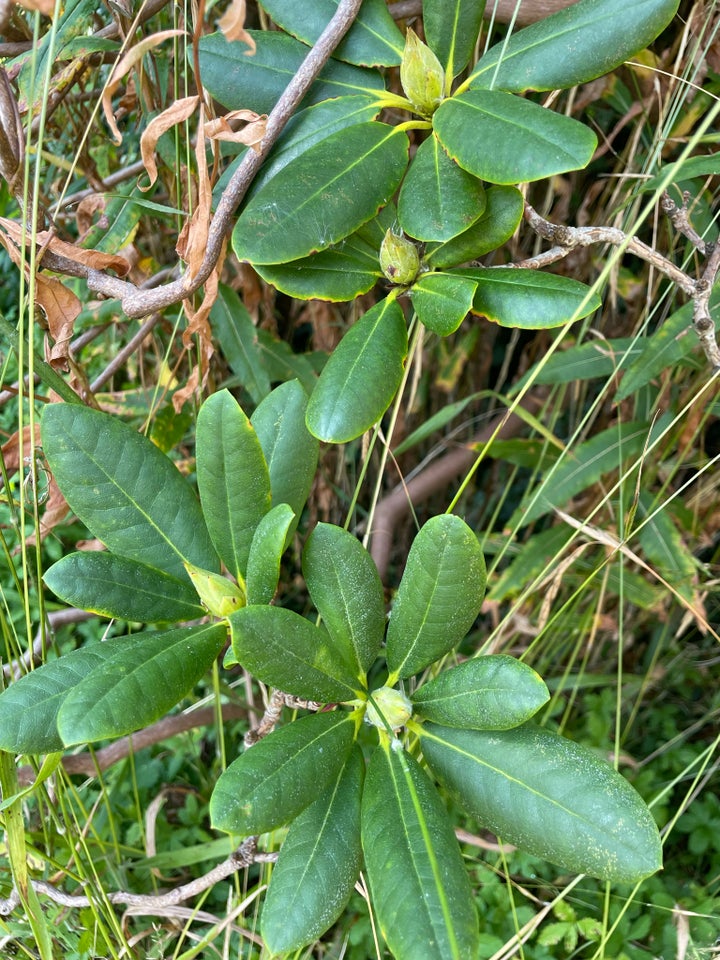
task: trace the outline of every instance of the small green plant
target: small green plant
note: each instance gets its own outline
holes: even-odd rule
[[[306,542],[301,563],[308,591],[319,614],[316,623],[273,602],[283,553],[313,476],[318,447],[304,426],[306,397],[298,382],[288,382],[272,392],[249,420],[227,390],[211,395],[199,412],[197,428],[198,501],[186,480],[153,442],[106,414],[74,404],[48,405],[43,418],[43,445],[49,467],[73,510],[110,550],[67,555],[48,570],[44,580],[62,599],[124,620],[152,622],[204,619],[197,625],[143,632],[87,645],[31,672],[0,695],[0,749],[38,755],[133,732],[163,716],[205,674],[231,635],[226,665],[240,664],[259,680],[317,708],[267,735],[235,760],[217,781],[210,805],[213,826],[239,837],[259,836],[291,823],[273,874],[261,920],[264,939],[275,954],[297,949],[319,937],[341,915],[364,863],[380,928],[395,957],[473,957],[479,949],[477,917],[459,847],[432,777],[481,824],[529,852],[603,879],[635,883],[661,867],[661,849],[656,824],[638,794],[613,768],[579,745],[528,722],[550,695],[535,671],[509,656],[483,656],[443,670],[445,659],[462,641],[479,613],[485,590],[485,564],[476,535],[452,513],[432,517],[413,541],[387,626],[382,585],[371,557],[355,537],[333,524],[318,524]]]

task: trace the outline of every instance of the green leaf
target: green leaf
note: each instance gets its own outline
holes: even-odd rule
[[[644,342],[635,338],[618,338],[613,340],[595,339],[563,349],[558,350],[549,357],[537,363],[508,390],[508,396],[516,396],[530,379],[535,384],[546,384],[569,383],[578,380],[613,377],[643,350]]]
[[[408,138],[404,131],[376,122],[358,124],[327,137],[287,165],[254,195],[242,212],[233,231],[233,248],[239,259],[261,264],[274,264],[295,260],[326,248],[348,236],[377,214],[378,210],[390,200],[398,185],[407,165]]]
[[[400,442],[393,450],[393,455],[398,456],[438,431],[458,415],[471,403],[483,396],[484,392],[480,391],[469,395],[453,403],[445,405],[436,413],[430,417]]]
[[[281,607],[253,605],[243,608],[229,617],[234,658],[261,681],[301,698],[324,702],[344,702],[354,700],[362,690],[362,685],[349,664],[346,651],[333,642],[325,628],[316,626],[295,612]]]
[[[390,14],[384,0],[364,0],[358,13],[349,31],[333,52],[333,57],[361,66],[395,66],[400,63],[403,47],[403,37]],[[312,4],[298,5],[296,0],[262,0],[262,5],[276,23],[286,31],[305,43],[314,44],[336,11],[338,0],[316,0]]]
[[[10,685],[0,696],[0,749],[19,754],[39,754],[63,751],[64,745],[57,728],[58,711],[70,691],[75,687],[96,667],[105,663],[113,657],[121,645],[136,646],[137,637],[116,637],[104,642],[94,643],[66,654],[35,669]]]
[[[510,268],[479,268],[463,267],[452,271],[453,275],[465,276],[477,281],[477,288],[473,302],[472,311],[504,326],[525,329],[545,329],[558,326],[564,323],[582,318],[600,307],[600,298],[585,285],[571,278],[535,271]]]
[[[423,0],[423,23],[427,42],[442,64],[449,79],[456,77],[468,63],[474,51],[482,23],[482,18],[485,7],[485,0]]]
[[[291,825],[273,870],[261,917],[262,938],[273,955],[298,949],[320,937],[338,918],[349,900],[358,877],[362,858],[360,838],[360,803],[364,771],[364,761],[359,747],[354,746],[345,765],[336,778],[320,795]]]
[[[294,819],[334,781],[343,767],[353,745],[356,725],[354,715],[341,712],[327,712],[304,717],[278,729],[248,749],[228,767],[218,780],[210,800],[210,813],[213,828],[244,836],[265,833]]]
[[[549,512],[555,507],[563,506],[572,498],[584,490],[597,484],[605,474],[617,471],[623,463],[628,463],[641,455],[646,445],[666,427],[668,416],[663,416],[652,426],[643,422],[633,422],[621,423],[600,433],[580,444],[547,473],[540,488],[527,497],[529,502],[520,506],[508,522],[510,527],[525,525]]]
[[[486,204],[485,192],[481,181],[464,170],[448,156],[435,135],[431,135],[418,148],[405,177],[398,200],[398,219],[401,227],[410,237],[426,241],[446,241],[465,231],[483,214]]]
[[[652,567],[660,573],[664,579],[673,585],[680,595],[690,603],[695,603],[697,599],[698,575],[698,564],[672,518],[668,502],[659,509],[647,490],[640,490],[637,520],[645,520],[638,536],[645,557]],[[651,513],[653,517],[646,521]]]
[[[228,390],[221,390],[207,399],[198,413],[196,448],[198,485],[205,518],[216,549],[230,572],[238,579],[244,579],[250,546],[256,527],[271,505],[270,475],[261,445],[251,423]]]
[[[646,180],[641,180],[637,186],[641,192],[654,192],[660,189],[667,182],[668,174],[672,176],[672,182],[676,184],[685,182],[698,177],[715,176],[720,172],[720,152],[710,153],[691,157],[687,157],[682,160],[662,165],[656,175]]]
[[[504,655],[491,655],[472,659],[444,672],[424,685],[412,695],[411,699],[417,713],[421,717],[447,726],[486,730],[505,730],[519,725],[531,718],[550,697],[544,682],[534,670],[515,658]]]
[[[60,598],[67,603],[107,617],[140,622],[180,621],[194,619],[204,615],[195,592],[186,579],[181,581],[153,567],[108,552],[74,552],[53,564],[43,575],[44,583]]]
[[[148,197],[136,186],[130,196],[107,196],[102,215],[83,235],[80,245],[87,249],[113,254],[127,245],[133,235],[144,212],[142,204]]]
[[[244,108],[260,113],[269,113],[299,69],[309,50],[306,45],[278,31],[249,31],[256,44],[256,52],[249,57],[247,45],[226,41],[220,32],[201,37],[199,44],[199,60],[203,85],[214,98],[230,110]],[[385,91],[384,80],[378,71],[354,66],[331,59],[314,83],[303,102],[304,106],[334,97]]]
[[[235,291],[224,285],[220,285],[217,298],[211,309],[210,321],[213,334],[231,369],[255,405],[259,404],[270,392],[271,387],[269,375],[264,365],[262,356],[263,352],[259,344],[258,332],[247,310]]]
[[[246,582],[247,604],[269,604],[275,595],[279,579],[281,557],[286,547],[291,527],[296,519],[291,507],[285,503],[281,503],[274,507],[262,518],[255,531],[248,556]]]
[[[172,463],[153,443],[113,416],[76,404],[48,404],[44,410],[42,422],[43,450],[55,478],[71,509],[93,534],[117,554],[155,567],[185,580],[184,560],[211,571],[218,569],[218,561],[197,500],[190,486]]]
[[[632,4],[624,0],[582,0],[523,29],[490,49],[478,62],[466,84],[515,92],[563,89],[589,81],[612,71],[655,39],[677,12],[679,0],[633,0]]]
[[[436,268],[451,267],[480,257],[496,249],[506,242],[515,232],[522,218],[524,203],[522,195],[514,186],[491,186],[486,192],[486,205],[484,213],[470,228],[457,236],[441,244],[429,244],[426,249],[425,262],[429,267]]]
[[[428,724],[420,730],[422,752],[429,765],[456,802],[484,828],[533,855],[560,864],[563,868],[613,882],[636,883],[658,870],[662,864],[662,849],[657,827],[642,798],[615,769],[586,748],[532,724],[496,733],[454,729]]]
[[[546,109],[531,101],[495,90],[472,89],[445,100],[433,115],[433,125],[438,138],[449,154],[462,167],[477,177],[495,184],[512,184],[542,179],[564,172],[583,168],[589,163],[597,144],[595,134],[587,127],[573,119]]]
[[[383,639],[385,626],[385,607],[383,589],[377,569],[369,553],[355,537],[339,527],[319,522],[307,542],[303,554],[302,567],[310,597],[326,625],[331,638],[339,647],[352,651],[355,668],[360,676],[364,676],[376,659]]]
[[[298,380],[291,380],[279,386],[260,404],[251,417],[251,423],[255,430],[264,454],[269,472],[273,506],[283,503],[288,504],[296,516],[288,532],[288,538],[293,532],[304,507],[314,479],[319,453],[319,443],[309,432],[305,423],[308,397]]]
[[[446,336],[455,332],[472,308],[477,285],[476,281],[465,277],[440,273],[430,273],[422,276],[411,288],[410,294],[414,308],[420,320],[426,328],[441,336]]]
[[[432,518],[423,526],[413,542],[393,606],[387,636],[387,663],[391,674],[387,684],[392,687],[397,679],[408,677],[421,670],[456,646],[464,637],[478,615],[485,591],[486,573],[484,558],[476,535],[458,516],[443,514]]]
[[[224,624],[212,624],[137,635],[130,644],[127,638],[121,638],[111,659],[97,666],[68,693],[58,712],[58,729],[65,746],[125,735],[155,722],[184,697],[205,674],[219,653],[228,634]]]
[[[362,844],[373,904],[383,936],[396,960],[466,960],[477,957],[479,951],[478,922],[466,870],[447,814],[433,785],[415,761],[402,750],[398,741],[381,743],[370,759],[362,801]]]
[[[521,544],[518,554],[502,572],[499,577],[495,577],[491,588],[488,592],[488,600],[501,602],[518,595],[536,580],[538,576],[551,570],[575,533],[563,524],[537,533]]]
[[[394,298],[385,298],[370,309],[351,328],[331,355],[311,396],[307,412],[307,426],[312,434],[322,440],[339,443],[354,439],[370,428],[387,410],[402,380],[408,345],[404,314]]]

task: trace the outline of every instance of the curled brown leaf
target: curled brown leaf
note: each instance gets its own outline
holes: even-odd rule
[[[232,0],[231,4],[217,23],[227,41],[242,41],[249,47],[245,55],[253,55],[256,50],[256,44],[252,37],[244,28],[246,12],[246,0]]]
[[[148,190],[154,184],[157,178],[157,167],[155,161],[155,151],[159,138],[172,127],[189,119],[196,109],[200,101],[199,96],[194,95],[176,101],[152,120],[143,133],[140,141],[142,160],[149,177],[149,183],[139,189]]]

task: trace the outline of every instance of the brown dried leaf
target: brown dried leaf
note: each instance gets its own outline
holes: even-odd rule
[[[19,469],[20,461],[20,432],[16,431],[0,448],[4,465],[8,476],[12,476]],[[33,448],[40,445],[40,424],[36,422],[33,440],[30,426],[25,426],[22,433],[22,457],[24,458],[30,455]]]
[[[50,352],[49,362],[56,369],[66,369],[69,355],[69,345],[74,329],[74,323],[81,310],[81,303],[77,296],[56,278],[38,274],[36,278],[36,302],[42,309],[47,319],[49,332],[54,342]]]
[[[122,144],[122,136],[117,125],[112,108],[112,98],[119,86],[122,79],[142,58],[149,51],[167,39],[172,37],[184,35],[185,31],[178,29],[173,29],[159,32],[146,37],[126,52],[113,70],[103,93],[102,102],[104,114],[116,144]]]
[[[50,17],[52,17],[55,6],[54,0],[17,0],[17,3],[24,8],[33,11],[37,11],[43,15]]]
[[[246,12],[246,0],[232,0],[231,4],[217,23],[227,41],[233,41],[238,40],[245,43],[248,47],[245,55],[253,55],[256,50],[256,45],[252,37],[244,28]]]
[[[265,135],[267,123],[267,115],[259,115],[249,110],[236,110],[209,122],[205,126],[205,135],[208,139],[244,144],[252,147],[259,153],[261,140]],[[238,130],[233,129],[232,123],[239,120],[246,121],[246,125]]]
[[[143,162],[149,177],[149,183],[139,189],[148,190],[154,184],[157,178],[157,167],[155,161],[155,151],[157,142],[161,136],[175,125],[185,122],[194,112],[200,101],[199,96],[195,95],[177,101],[153,119],[142,134],[140,143]]]
[[[106,198],[103,194],[95,192],[85,197],[78,204],[75,217],[79,235],[81,238],[94,226],[95,214],[104,212],[106,205]]]
[[[188,273],[191,278],[196,275],[205,258],[211,214],[212,190],[208,172],[204,132],[204,111],[201,109],[199,127],[195,150],[197,168],[198,190],[197,203],[188,226],[182,230],[176,246],[176,252],[188,265]]]
[[[89,249],[82,248],[70,243],[62,241],[49,231],[40,231],[35,236],[36,242],[43,248],[94,269],[101,270],[112,269],[121,277],[126,275],[130,269],[130,265],[123,257],[112,255]],[[0,239],[16,263],[21,262],[13,254],[11,247],[3,239],[3,230],[18,248],[23,240],[21,225],[14,221],[0,216]],[[29,242],[30,236],[26,234],[25,241]]]

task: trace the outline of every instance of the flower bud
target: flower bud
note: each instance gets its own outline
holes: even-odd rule
[[[236,584],[221,575],[198,568],[186,561],[184,565],[203,605],[213,616],[223,619],[246,605],[246,595],[243,584]]]
[[[368,703],[365,719],[367,723],[384,729],[386,725],[395,730],[404,725],[412,713],[412,706],[408,698],[400,691],[394,688],[384,687],[372,692],[373,702]]]
[[[415,244],[401,235],[395,234],[392,229],[388,229],[381,245],[379,257],[380,266],[386,278],[395,284],[404,285],[412,283],[418,273],[420,262],[418,250]]]
[[[430,48],[420,40],[412,29],[408,28],[403,56],[400,68],[401,83],[406,96],[421,116],[431,117],[443,99],[445,74],[441,64]]]

